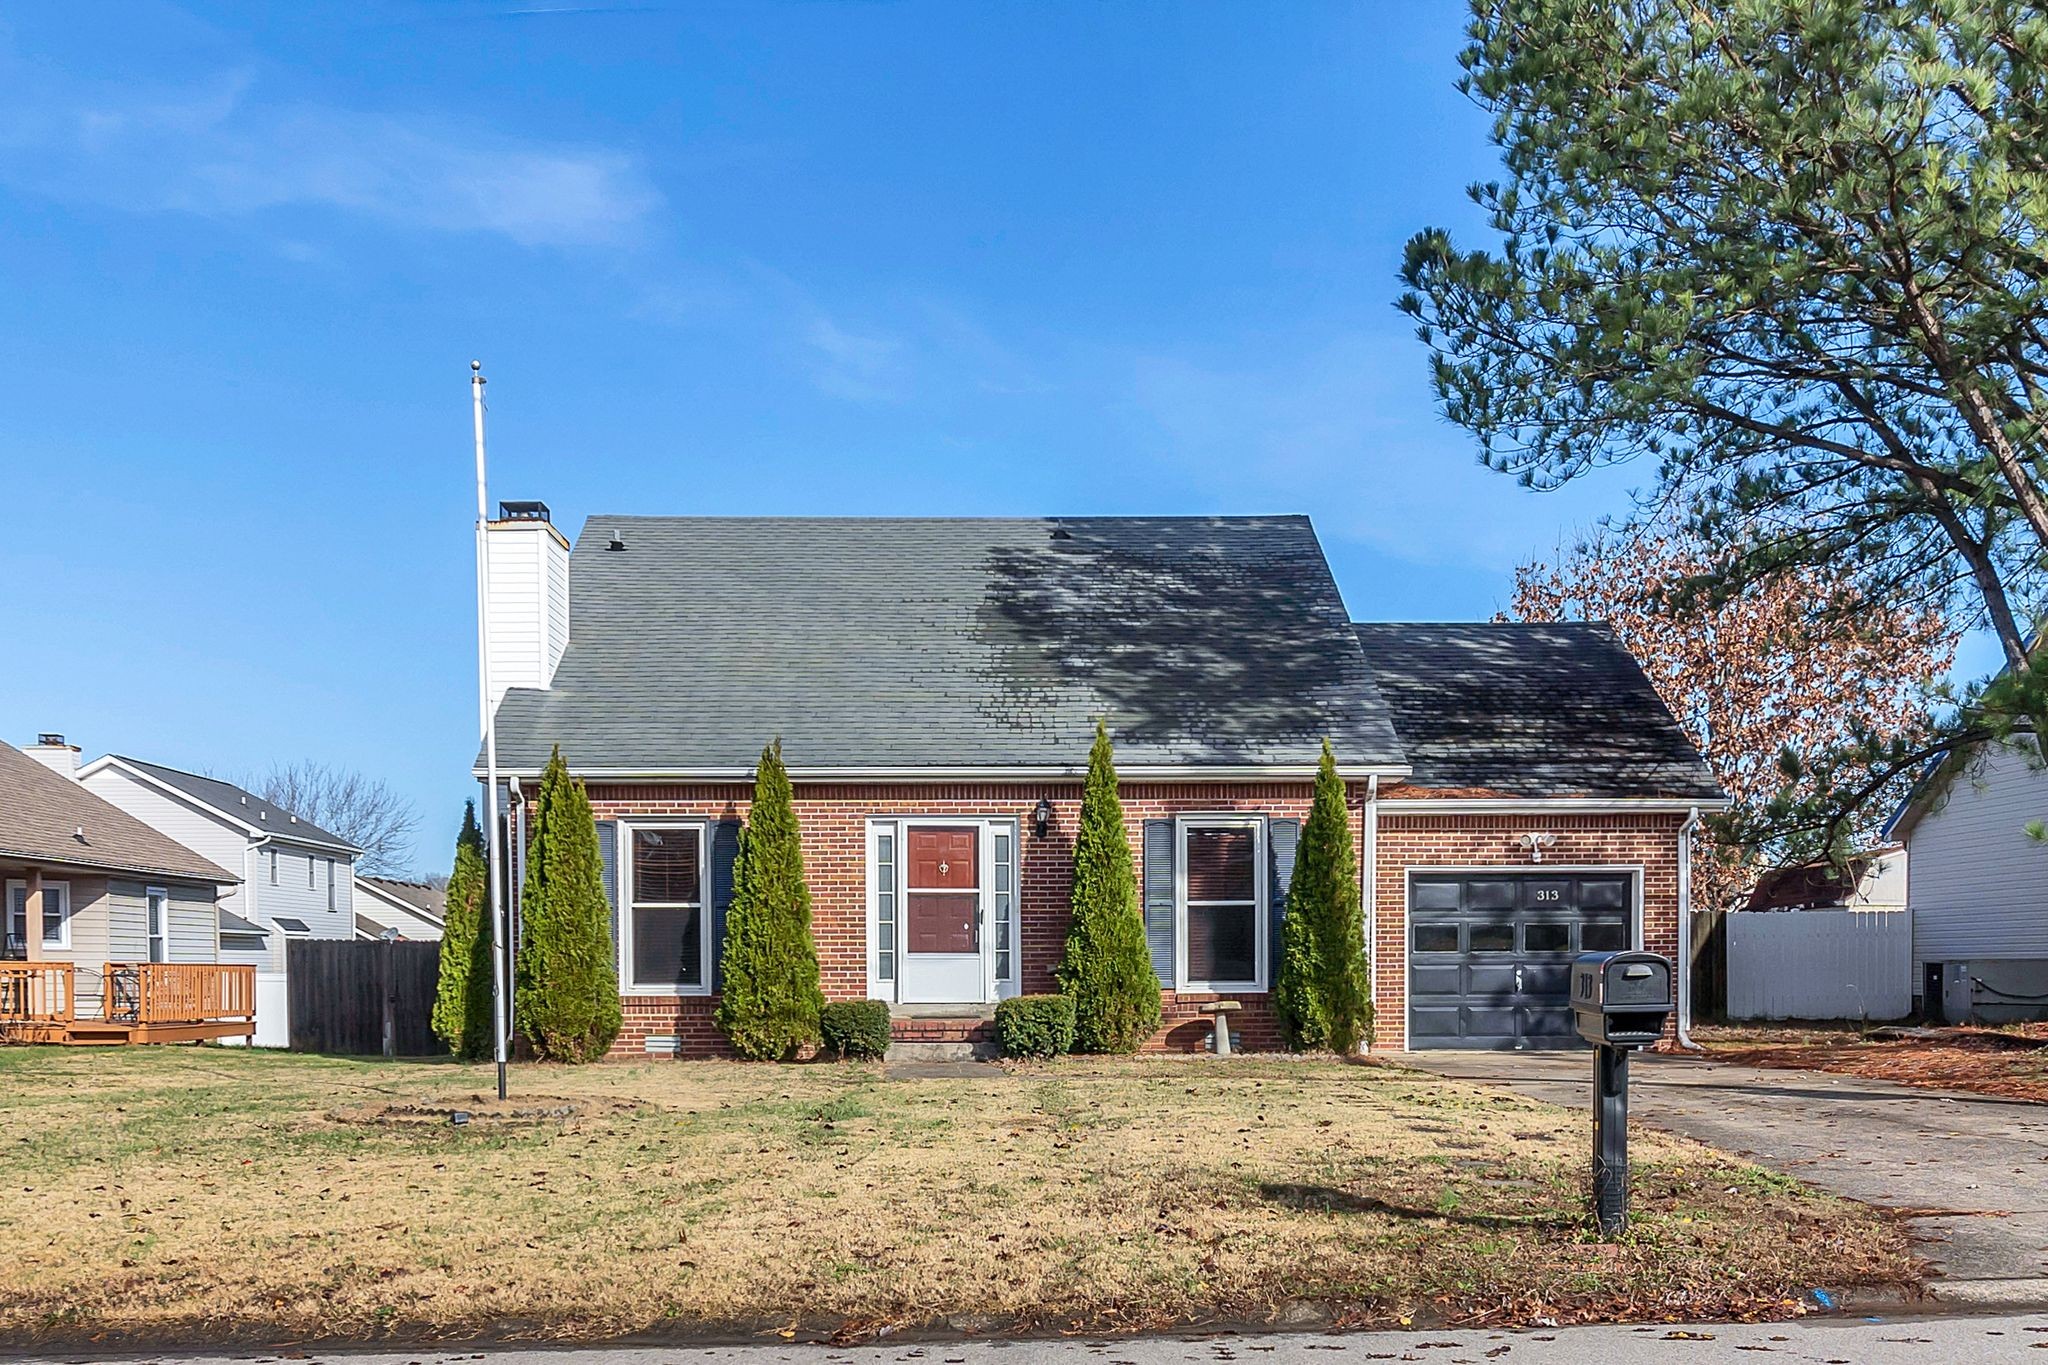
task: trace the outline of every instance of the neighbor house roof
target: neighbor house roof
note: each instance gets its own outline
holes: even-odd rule
[[[396,902],[423,918],[439,923],[445,919],[445,891],[427,883],[400,879],[358,874],[355,881],[374,893]]]
[[[238,915],[224,908],[220,908],[217,913],[217,927],[219,932],[263,936],[267,936],[269,931],[266,927]]]
[[[1351,634],[1346,609],[1307,517],[976,519],[670,518],[591,516],[571,558],[571,639],[549,689],[507,691],[496,721],[499,764],[514,773],[539,770],[556,744],[580,774],[746,774],[767,742],[781,736],[791,770],[810,774],[994,769],[1069,772],[1083,769],[1097,717],[1107,719],[1121,769],[1309,769],[1326,734],[1344,766],[1399,772],[1404,760],[1385,706]]]
[[[1635,660],[1607,625],[1591,623],[1357,624],[1358,639],[1412,768],[1411,785],[1477,796],[1627,798],[1724,799],[1718,784]]]
[[[8,745],[0,744],[0,860],[228,885],[238,883],[240,878],[85,789],[81,784]]]
[[[228,781],[192,773],[122,755],[111,755],[93,764],[110,763],[122,765],[250,829],[282,838],[353,855],[361,850],[336,835]]]

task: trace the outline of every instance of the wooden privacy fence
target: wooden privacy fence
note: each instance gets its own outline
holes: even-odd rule
[[[433,1056],[447,1051],[431,1029],[431,1016],[438,980],[439,943],[432,942],[343,940],[293,940],[288,943],[288,1007],[290,1046],[292,1051],[397,1056]]]
[[[1727,1012],[1730,1019],[1899,1019],[1911,1012],[1911,916],[1905,910],[1807,910],[1738,912],[1725,916]]]

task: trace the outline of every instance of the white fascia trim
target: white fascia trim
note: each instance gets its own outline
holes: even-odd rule
[[[1086,765],[1075,766],[1017,767],[871,768],[792,767],[787,771],[792,781],[930,782],[935,781],[1078,781],[1086,777]],[[1118,776],[1122,781],[1224,781],[1239,782],[1313,780],[1318,771],[1317,764],[1260,766],[1248,765],[1223,766],[1177,765],[1118,766]],[[756,770],[748,767],[684,770],[576,768],[571,772],[577,779],[629,782],[752,782]],[[1375,777],[1403,779],[1413,770],[1404,765],[1339,765],[1339,777],[1359,782]],[[499,777],[539,778],[540,771],[499,766]],[[473,777],[483,778],[483,769],[472,768]]]
[[[1685,814],[1696,811],[1725,809],[1730,803],[1726,798],[1710,800],[1652,798],[1553,798],[1543,799],[1483,798],[1405,799],[1395,795],[1382,795],[1382,815],[1393,816],[1428,814],[1531,813],[1577,813],[1602,814],[1653,813]]]

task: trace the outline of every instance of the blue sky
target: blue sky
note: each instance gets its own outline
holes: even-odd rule
[[[310,757],[384,776],[422,806],[421,867],[445,863],[475,738],[468,360],[490,376],[493,497],[543,498],[571,535],[590,512],[1040,514],[1298,511],[1313,514],[1355,616],[1381,619],[1485,617],[1505,602],[1513,565],[1571,539],[1649,470],[1542,496],[1477,466],[1468,438],[1435,416],[1420,345],[1393,306],[1401,244],[1426,224],[1479,234],[1463,186],[1495,172],[1482,116],[1454,91],[1462,4],[591,4],[465,0],[276,5],[62,2],[0,12],[0,496],[12,513],[0,549],[0,711],[10,743],[60,729],[85,747],[234,772]]]

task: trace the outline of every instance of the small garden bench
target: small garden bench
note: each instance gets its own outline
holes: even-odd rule
[[[1229,1017],[1241,1009],[1241,1002],[1234,1000],[1219,1000],[1202,1004],[1198,1008],[1198,1013],[1211,1017],[1213,1024],[1212,1040],[1214,1053],[1220,1057],[1232,1055]]]

